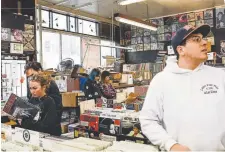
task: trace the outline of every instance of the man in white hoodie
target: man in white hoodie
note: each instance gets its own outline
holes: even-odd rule
[[[149,87],[146,97],[140,116],[141,127],[143,132],[152,143],[159,146],[161,150],[174,151],[202,151],[206,150],[208,151],[225,150],[225,147],[221,144],[224,138],[223,135],[225,132],[225,72],[217,68],[207,66],[203,64],[207,59],[207,50],[206,46],[207,42],[204,39],[210,31],[210,27],[207,25],[203,25],[195,29],[193,26],[186,26],[177,31],[176,35],[172,38],[172,45],[177,57],[167,62],[167,65],[165,69],[154,77]]]

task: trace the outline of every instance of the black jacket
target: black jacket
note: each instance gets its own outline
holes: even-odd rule
[[[47,96],[46,96],[36,99],[32,98],[29,102],[39,107],[40,107],[41,111],[39,120],[37,121],[27,118],[22,120],[21,127],[24,128],[40,132],[47,133],[52,135],[59,136],[61,135],[61,128],[60,123],[58,123],[57,117],[57,113],[56,106],[54,101],[51,97]]]
[[[85,82],[84,87],[84,92],[85,96],[89,101],[89,99],[93,99],[100,98],[101,97],[101,93],[99,84],[96,83],[96,81],[91,81],[93,80],[89,79]]]
[[[60,123],[61,123],[62,111],[62,97],[58,88],[57,83],[56,85],[55,81],[52,80],[50,83],[49,88],[47,90],[47,95],[51,97],[51,99],[52,97],[54,101],[56,106],[57,114],[57,122]],[[32,96],[29,88],[27,92],[27,96],[29,100],[30,98],[31,100]],[[33,102],[35,102],[34,100]]]

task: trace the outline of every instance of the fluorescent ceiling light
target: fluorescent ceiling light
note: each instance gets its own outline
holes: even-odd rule
[[[118,20],[116,21],[128,24],[139,27],[155,31],[157,30],[157,25],[146,22],[136,18],[125,16],[127,15],[119,14],[120,13],[113,15],[115,16],[115,20]]]
[[[117,3],[120,5],[127,5],[140,2],[144,1],[146,0],[122,0]]]

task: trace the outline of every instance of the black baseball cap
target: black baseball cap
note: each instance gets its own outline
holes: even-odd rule
[[[193,34],[197,34],[199,33],[203,35],[203,37],[205,37],[209,34],[210,30],[210,26],[208,25],[202,25],[198,27],[194,28],[196,27],[189,25],[187,25],[183,27],[178,30],[172,39],[171,44],[175,52],[176,52],[177,45],[178,47],[189,35]]]

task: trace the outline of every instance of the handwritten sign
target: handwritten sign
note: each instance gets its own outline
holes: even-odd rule
[[[24,144],[33,146],[38,147],[40,146],[40,136],[39,132],[29,130],[21,128],[17,128],[16,126],[15,131],[15,132],[13,136],[12,135],[12,140],[15,142],[19,142]]]

